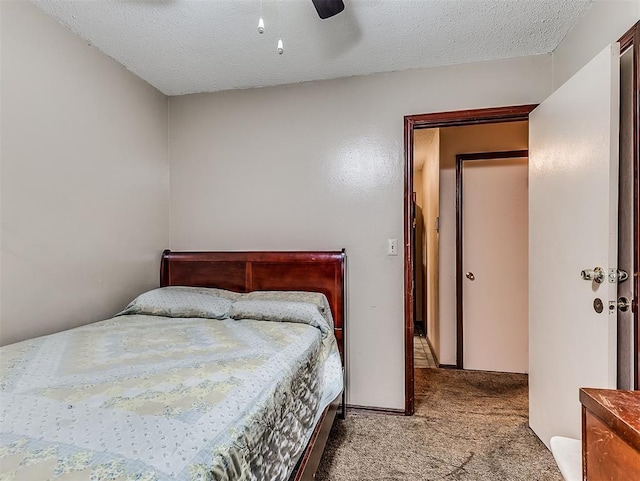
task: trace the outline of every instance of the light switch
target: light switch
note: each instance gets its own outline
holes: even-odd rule
[[[391,256],[397,256],[398,254],[398,240],[396,239],[388,239],[388,255]]]

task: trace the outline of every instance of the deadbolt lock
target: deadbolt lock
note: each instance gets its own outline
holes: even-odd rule
[[[617,302],[617,306],[619,311],[623,312],[627,312],[631,307],[631,303],[629,299],[625,297],[620,297]]]
[[[593,269],[586,269],[581,271],[581,278],[584,280],[590,280],[595,282],[599,284],[603,282],[605,278],[605,270],[601,267],[596,267]]]

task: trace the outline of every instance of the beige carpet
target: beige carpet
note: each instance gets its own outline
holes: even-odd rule
[[[346,421],[336,420],[320,465],[316,479],[324,481],[421,481],[434,480],[495,481],[563,481],[551,454],[527,426],[527,375],[432,369],[416,369],[416,415],[412,417],[357,413],[349,413]]]

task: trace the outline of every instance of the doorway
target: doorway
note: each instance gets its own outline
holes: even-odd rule
[[[414,324],[416,319],[415,304],[415,255],[413,217],[414,205],[413,194],[414,190],[414,144],[418,131],[422,129],[440,129],[447,132],[453,132],[444,128],[452,127],[479,126],[487,124],[526,122],[530,113],[537,105],[522,105],[524,106],[507,107],[409,116],[405,116],[405,196],[404,200],[405,220],[404,232],[405,282],[405,414],[410,415],[414,414]],[[442,359],[438,359],[440,367],[457,367],[457,362],[447,362]],[[433,225],[425,221],[425,225],[438,229],[442,229],[442,220],[438,219],[438,225]],[[430,326],[427,317],[427,331],[431,330],[435,326]],[[451,268],[449,276],[454,277],[455,268]],[[452,242],[450,247],[455,251],[455,242]],[[489,147],[485,150],[497,150]],[[510,150],[508,147],[499,150]],[[427,311],[429,301],[427,298]]]

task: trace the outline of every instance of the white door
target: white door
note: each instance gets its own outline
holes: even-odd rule
[[[619,44],[614,44],[603,51],[531,113],[529,125],[529,307],[529,404],[530,426],[548,447],[551,435],[581,438],[579,387],[616,388],[616,333],[617,309],[608,309],[616,297],[617,286],[608,279],[609,268],[615,268],[617,260],[617,208],[619,125]],[[581,270],[601,267],[606,274],[602,283],[581,279]]]
[[[463,296],[463,369],[525,373],[528,368],[528,207],[527,180],[528,170],[526,157],[506,159],[466,160],[462,162],[462,200],[463,248],[462,263],[464,276],[462,280]]]

